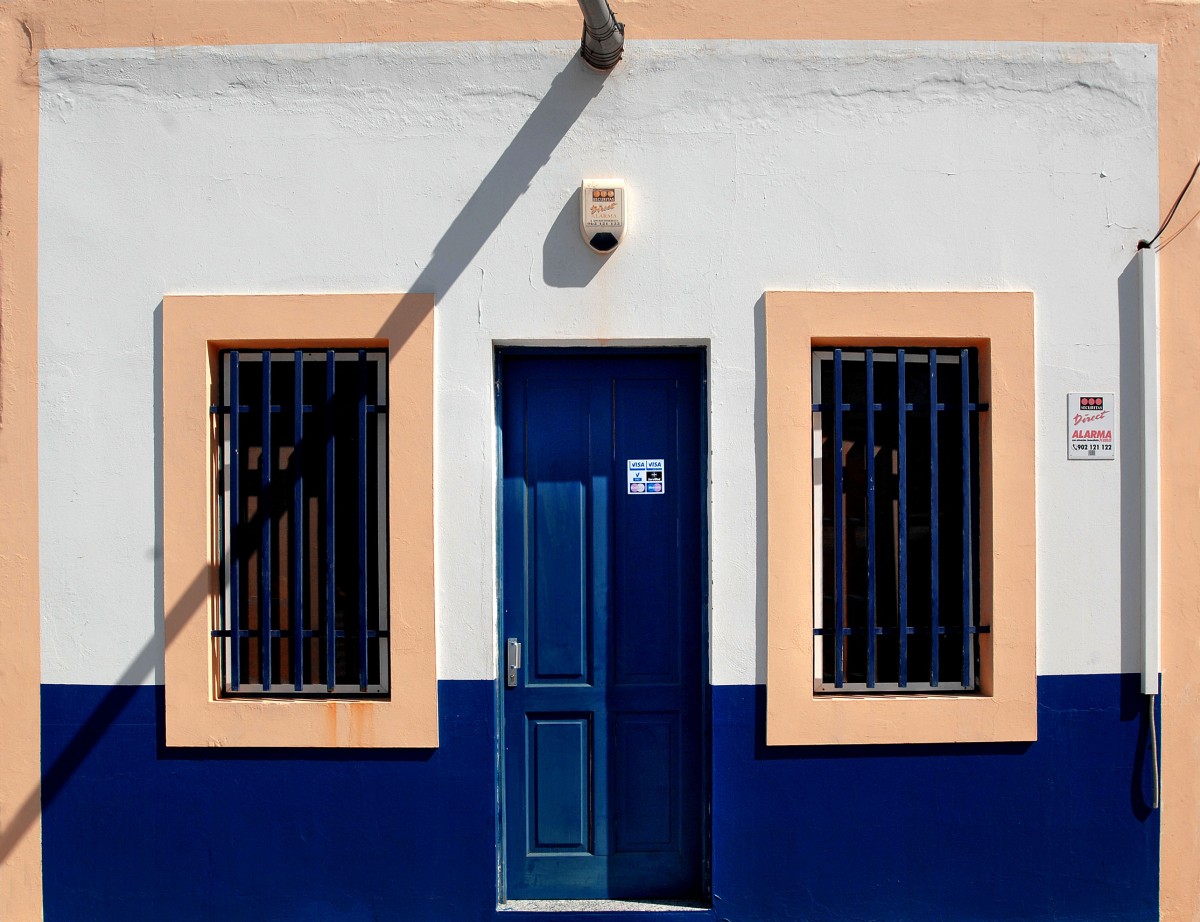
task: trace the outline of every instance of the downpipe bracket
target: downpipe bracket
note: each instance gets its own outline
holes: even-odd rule
[[[616,20],[614,13],[606,0],[578,0],[584,19],[580,50],[581,57],[588,66],[600,72],[609,72],[621,60],[623,53],[624,35],[625,25]]]

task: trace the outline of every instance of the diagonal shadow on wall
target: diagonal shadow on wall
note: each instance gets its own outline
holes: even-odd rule
[[[411,285],[412,293],[433,293],[438,300],[452,288],[517,201],[528,189],[532,181],[591,101],[600,93],[606,76],[590,70],[575,56],[553,79],[546,93],[435,246],[431,259]]]
[[[443,296],[458,280],[603,86],[604,75],[589,70],[574,56],[552,80],[549,89],[436,244],[430,261],[411,286],[411,292]],[[155,637],[138,652],[117,681],[51,764],[43,767],[41,786],[29,793],[0,835],[0,862],[4,861],[36,821],[42,810],[53,802],[82,763],[132,701],[140,685],[164,668],[164,650],[176,640],[190,613],[204,609],[203,601],[210,591],[213,577],[208,566],[197,573],[177,603],[166,611],[163,587],[161,554],[154,587],[157,606],[162,615]],[[156,528],[159,549],[163,538],[162,491],[162,302],[154,312],[155,338],[155,454]],[[397,314],[381,327],[380,335],[405,336],[414,328],[410,323],[397,330]],[[312,750],[294,750],[291,755],[312,757]]]

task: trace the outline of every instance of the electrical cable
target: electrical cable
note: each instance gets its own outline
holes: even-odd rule
[[[1169,236],[1162,240],[1155,249],[1157,253],[1167,246],[1180,236],[1200,215],[1200,211],[1198,211],[1181,226]]]
[[[1160,772],[1158,755],[1157,734],[1155,708],[1156,695],[1147,695],[1149,727],[1149,745],[1152,761],[1153,794],[1152,803],[1152,809],[1157,810],[1160,806]]]
[[[1138,242],[1138,250],[1150,247],[1161,235],[1173,218],[1178,208],[1200,169],[1200,160],[1198,160],[1187,182],[1179,194],[1159,228],[1156,234],[1149,241],[1143,240]]]

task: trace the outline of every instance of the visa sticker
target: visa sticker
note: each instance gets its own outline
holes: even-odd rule
[[[644,495],[665,493],[665,459],[628,459],[627,464],[627,492],[631,494]]]

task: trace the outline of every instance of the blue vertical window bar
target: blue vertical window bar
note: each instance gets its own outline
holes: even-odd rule
[[[337,546],[335,523],[337,519],[336,486],[337,411],[336,398],[336,354],[332,349],[325,352],[325,398],[322,408],[324,416],[325,466],[325,488],[320,517],[324,525],[324,541],[321,554],[325,584],[324,638],[325,642],[326,685],[329,692],[334,691],[339,670],[339,648],[338,639],[344,640],[344,605],[339,604],[345,593],[339,599],[336,568]]]
[[[222,472],[228,472],[219,480],[229,488],[221,507],[227,517],[226,527],[222,531],[224,549],[230,535],[241,534],[241,477],[242,455],[240,434],[241,430],[240,354],[232,350],[226,358],[228,388],[226,413],[228,440],[224,447]],[[221,660],[226,667],[225,686],[235,692],[240,689],[242,640],[245,635],[241,626],[241,604],[242,568],[239,554],[224,554],[227,564],[221,569],[228,574],[228,587],[225,595],[224,626],[232,643],[226,644],[229,654]]]
[[[834,594],[833,626],[834,644],[834,681],[839,688],[844,684],[845,644],[848,631],[845,621],[846,608],[845,589],[846,582],[845,535],[844,470],[839,458],[833,469],[833,493],[831,498],[834,537],[833,552]],[[843,402],[843,358],[841,350],[835,350],[833,354],[834,369],[833,404],[834,434],[834,448],[838,453],[844,442],[844,411],[847,407]]]
[[[221,694],[243,696],[387,696],[389,688],[387,542],[387,352],[381,349],[269,350],[243,348],[219,353],[218,401],[212,408],[218,424],[217,506],[222,591],[214,640],[219,656]]]
[[[305,667],[305,635],[304,602],[305,574],[304,570],[306,521],[305,516],[305,480],[298,455],[296,456],[296,471],[292,478],[292,499],[288,574],[289,582],[289,613],[291,633],[292,675],[293,690],[304,687]],[[295,445],[304,444],[304,397],[303,352],[297,349],[293,352],[292,397],[293,453],[295,457]]]
[[[961,500],[964,523],[962,531],[961,566],[961,683],[965,688],[971,685],[973,673],[972,641],[973,619],[973,579],[974,569],[972,557],[973,539],[973,490],[971,436],[971,413],[973,406],[970,383],[970,369],[967,350],[960,350],[959,375],[960,379],[959,404],[960,442]]]
[[[368,592],[369,571],[368,552],[368,522],[367,410],[367,388],[368,370],[365,349],[358,352],[357,373],[358,377],[357,412],[357,462],[356,467],[357,491],[357,535],[358,543],[357,566],[357,589],[359,676],[360,690],[364,691],[368,688],[369,660],[369,615]]]
[[[877,663],[877,615],[876,538],[875,439],[875,414],[881,407],[875,403],[873,350],[867,349],[865,353],[865,406],[866,424],[864,465],[866,476],[866,500],[865,507],[867,527],[866,543],[867,615],[867,663],[866,682],[868,689],[876,686]]]
[[[930,681],[933,688],[939,687],[940,671],[940,642],[943,629],[940,620],[940,600],[941,596],[939,555],[941,527],[939,496],[940,492],[939,455],[939,412],[945,408],[937,400],[937,356],[935,350],[929,350],[927,356],[929,388],[928,409],[930,476],[929,558],[930,572],[929,582],[930,588]]]
[[[897,551],[896,579],[898,618],[897,636],[899,667],[898,676],[898,687],[902,689],[908,686],[908,643],[909,637],[907,580],[908,576],[907,446],[907,414],[914,408],[907,402],[905,349],[897,349],[897,441],[896,464],[897,486],[895,540]]]
[[[273,466],[272,435],[271,423],[274,407],[271,401],[271,353],[267,350],[261,354],[261,398],[260,489],[256,511],[260,524],[260,533],[258,549],[258,596],[261,685],[264,692],[271,691],[273,625],[272,610],[272,589],[273,537],[276,524],[269,510],[272,489],[271,472]]]
[[[909,348],[830,346],[813,349],[814,546],[816,687],[822,693],[969,692],[978,690],[979,645],[988,628],[979,624],[979,426],[989,407],[979,400],[978,357],[976,348]]]

